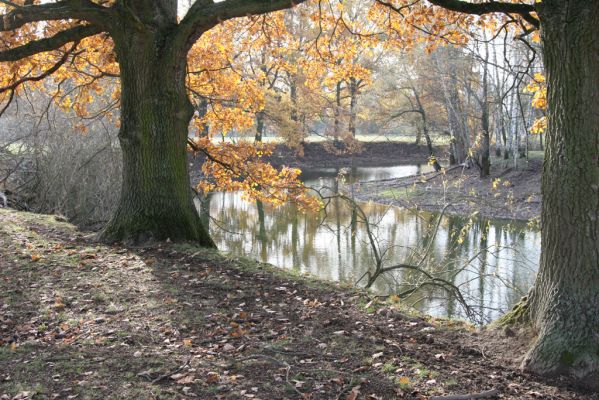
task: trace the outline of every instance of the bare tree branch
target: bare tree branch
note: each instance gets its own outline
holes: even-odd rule
[[[0,93],[16,89],[20,85],[27,82],[34,82],[42,80],[49,76],[55,72],[68,61],[69,57],[73,52],[77,46],[79,42],[75,42],[62,56],[53,66],[43,72],[39,75],[33,76],[25,76],[10,84],[6,86],[0,88]]]
[[[212,0],[197,0],[188,11],[187,14],[180,23],[179,34],[191,45],[202,33],[221,22],[229,19],[253,15],[259,15],[292,7],[306,0],[226,0],[215,4]]]
[[[0,31],[9,31],[17,29],[28,23],[42,21],[75,19],[88,21],[100,26],[104,26],[107,20],[109,9],[93,3],[88,0],[64,0],[53,3],[47,3],[36,5],[29,5],[16,8],[5,14],[0,16]]]
[[[31,41],[26,44],[10,49],[0,51],[0,62],[6,62],[15,61],[40,53],[58,49],[68,43],[80,41],[81,39],[101,33],[103,29],[94,25],[81,25],[60,32],[50,37]]]
[[[536,12],[535,6],[531,4],[519,3],[511,3],[492,0],[488,2],[477,3],[473,3],[461,0],[426,0],[435,5],[453,11],[468,14],[480,15],[497,13],[510,14],[515,14],[520,16],[530,24],[537,28],[540,26],[539,20],[532,14]],[[402,7],[396,7],[391,3],[381,0],[376,0],[378,3],[395,11],[400,12]]]

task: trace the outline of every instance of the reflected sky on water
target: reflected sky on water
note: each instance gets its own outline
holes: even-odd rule
[[[411,210],[371,203],[360,203],[370,222],[379,247],[384,254],[387,266],[403,263],[417,264],[426,248],[429,255],[425,268],[459,288],[468,304],[477,312],[476,322],[488,322],[507,310],[519,300],[533,283],[540,255],[540,232],[529,229],[524,222],[444,216],[434,236],[439,214]],[[292,205],[285,205],[276,209],[253,202],[245,202],[238,193],[212,193],[209,199],[211,233],[220,250],[237,255],[242,255],[325,279],[353,284],[375,263],[364,224],[352,224],[352,208],[342,200],[334,199],[324,213],[302,213]],[[466,318],[465,310],[454,296],[449,296],[443,289],[427,286],[405,299],[405,303],[431,315]],[[428,166],[400,166],[346,170],[346,180],[353,182],[394,178],[428,172]],[[378,279],[372,289],[379,294],[400,293],[415,284],[422,282],[423,276],[413,271],[397,270]],[[307,184],[320,188],[326,186],[335,191],[339,169],[319,169],[304,172],[302,176]]]

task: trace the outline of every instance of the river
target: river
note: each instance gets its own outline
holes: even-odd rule
[[[437,286],[427,285],[401,300],[405,304],[425,313],[436,316],[468,319],[477,323],[487,323],[513,306],[527,291],[534,281],[540,255],[540,232],[530,228],[524,222],[464,217],[445,215],[438,224],[439,214],[411,210],[371,203],[359,203],[368,218],[377,247],[385,259],[384,266],[399,264],[420,265],[425,271],[459,289],[468,308],[464,307],[457,297]],[[212,193],[209,202],[211,233],[220,250],[235,255],[246,256],[323,279],[353,284],[369,269],[375,265],[371,243],[363,223],[352,224],[352,207],[342,200],[333,200],[324,212],[318,213],[302,213],[292,205],[285,205],[276,209],[244,201],[239,193]],[[430,280],[422,274],[411,270],[401,269],[381,276],[371,288],[375,293],[384,295],[403,292]],[[402,177],[428,171],[429,166],[400,165],[391,167],[359,168],[344,171],[346,181],[354,182]],[[302,177],[307,185],[321,189],[327,187],[329,192],[336,190],[339,169],[314,169],[303,172]],[[427,254],[426,261],[421,263],[422,254]]]

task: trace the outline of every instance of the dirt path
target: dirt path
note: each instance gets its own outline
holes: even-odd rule
[[[599,399],[599,395],[575,391],[560,379],[542,382],[511,367],[500,354],[518,354],[517,340],[500,333],[475,332],[465,324],[405,316],[395,304],[373,302],[363,293],[300,277],[252,261],[227,259],[217,253],[186,246],[168,245],[144,248],[99,245],[66,223],[57,222],[55,218],[0,209],[0,399],[397,399],[428,399],[435,395],[475,393],[495,389],[501,399]]]
[[[426,175],[380,181],[364,182],[354,185],[354,191],[358,199],[411,208],[417,208],[429,211],[440,211],[447,203],[452,205],[446,212],[465,216],[477,213],[484,217],[523,220],[539,220],[541,205],[540,183],[542,164],[542,159],[536,158],[520,165],[517,169],[498,161],[492,166],[490,178],[480,179],[478,169],[474,168],[467,169],[460,167],[449,168],[443,173],[431,173]]]

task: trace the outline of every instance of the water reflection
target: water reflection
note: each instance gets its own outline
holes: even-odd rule
[[[475,307],[487,321],[496,317],[516,303],[532,284],[540,255],[540,233],[527,229],[526,224],[499,220],[470,219],[453,216],[443,216],[436,235],[432,235],[439,215],[362,202],[362,206],[373,226],[373,230],[388,265],[404,262],[412,262],[430,245],[429,267],[460,288],[469,304]],[[204,207],[210,210],[212,235],[220,249],[238,255],[247,255],[278,266],[312,274],[324,279],[353,283],[374,265],[371,248],[364,228],[355,216],[355,211],[342,200],[334,199],[324,214],[304,214],[291,205],[273,209],[265,205],[245,202],[238,193],[214,193],[204,201]],[[439,288],[425,287],[405,300],[421,311],[438,316],[465,317],[464,310],[456,300]],[[400,166],[389,168],[361,168],[352,170],[349,177],[352,181],[387,178],[410,175],[422,172],[424,168],[417,166]],[[404,282],[416,282],[423,277],[413,271],[401,270],[381,277],[372,288],[380,294],[397,293],[405,289]],[[322,169],[303,174],[307,184],[320,187],[327,186],[335,190],[338,170]]]

